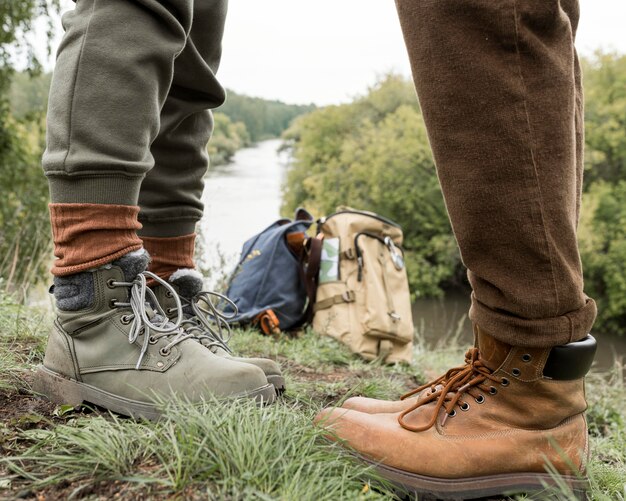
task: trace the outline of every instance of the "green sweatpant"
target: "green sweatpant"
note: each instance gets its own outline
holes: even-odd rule
[[[202,214],[203,177],[208,167],[206,145],[212,130],[211,110],[224,102],[225,94],[215,76],[221,56],[221,43],[228,0],[77,0],[76,8],[63,16],[64,37],[60,45],[50,93],[47,146],[43,159],[43,167],[49,181],[52,202],[139,205],[141,209],[139,218],[143,225],[142,235],[164,237],[191,234]]]

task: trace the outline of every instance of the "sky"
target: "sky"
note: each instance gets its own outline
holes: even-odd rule
[[[337,104],[361,95],[376,81],[377,77],[391,71],[410,75],[409,65],[393,0],[230,0],[223,46],[223,57],[218,76],[224,86],[240,93],[293,103]],[[613,50],[626,53],[626,0],[580,0],[581,18],[576,46],[581,54],[590,56],[596,49]],[[74,4],[69,0],[63,0],[64,7],[69,8]]]

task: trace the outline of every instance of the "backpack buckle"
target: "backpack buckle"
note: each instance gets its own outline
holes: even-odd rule
[[[344,292],[343,292],[341,296],[344,301],[344,302],[348,303],[355,302],[356,300],[356,295],[354,291],[353,290],[349,290]]]
[[[269,309],[264,311],[257,315],[253,321],[253,324],[257,324],[265,335],[270,335],[277,336],[281,333],[280,326],[280,322],[278,318],[272,309]]]

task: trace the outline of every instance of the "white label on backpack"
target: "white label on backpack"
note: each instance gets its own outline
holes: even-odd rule
[[[339,264],[340,242],[339,238],[328,238],[323,240],[323,243],[321,256],[319,276],[319,283],[325,283],[339,280]]]

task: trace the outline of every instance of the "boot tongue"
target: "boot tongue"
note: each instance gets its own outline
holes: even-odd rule
[[[480,355],[480,359],[490,370],[495,371],[502,365],[509,353],[511,346],[497,340],[483,329],[476,325],[475,331],[477,346],[479,349]]]
[[[190,300],[203,290],[203,279],[200,273],[193,269],[179,269],[171,275],[168,281],[175,287],[180,297]]]

